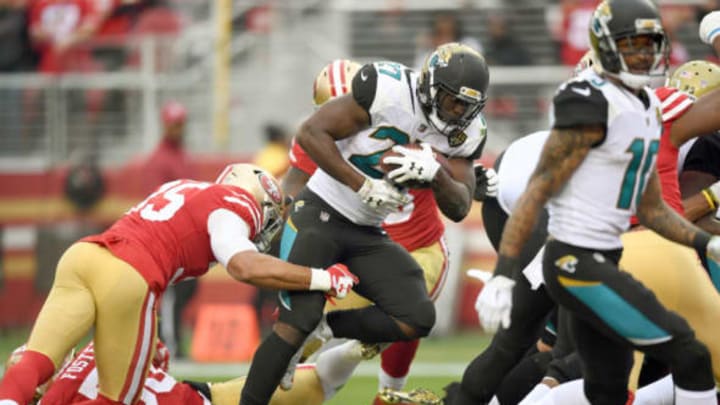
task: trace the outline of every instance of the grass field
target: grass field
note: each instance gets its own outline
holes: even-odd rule
[[[429,389],[441,394],[443,387],[453,380],[458,380],[462,374],[464,367],[474,356],[485,348],[489,342],[490,336],[484,335],[477,331],[464,331],[448,337],[437,337],[425,339],[421,344],[411,371],[411,376],[406,387],[409,389],[421,387]],[[326,403],[335,405],[346,404],[370,404],[377,389],[377,380],[376,376],[380,360],[376,358],[361,365],[354,376],[334,399]],[[171,373],[179,379],[218,381],[234,378],[246,373],[248,364],[228,365],[212,365],[187,362],[179,362],[171,367]],[[0,331],[0,359],[6,359],[13,349],[23,343],[30,331],[27,330]]]

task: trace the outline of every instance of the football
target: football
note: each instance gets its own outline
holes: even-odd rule
[[[392,150],[393,149],[389,149],[383,153],[380,159],[379,168],[386,174],[399,167],[397,164],[393,164],[385,163],[385,158],[393,156],[404,156],[400,153]],[[431,186],[429,182],[408,181],[401,183],[396,183],[400,186],[410,188],[426,188]],[[448,168],[448,162],[444,155],[436,151],[435,152],[435,157],[441,165],[441,167]],[[409,149],[423,149],[419,144],[407,144],[402,146]]]

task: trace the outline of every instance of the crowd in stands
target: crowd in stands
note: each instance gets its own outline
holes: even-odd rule
[[[89,72],[118,70],[137,62],[137,56],[127,50],[126,44],[130,38],[151,34],[176,34],[184,25],[183,17],[175,10],[172,2],[164,0],[0,0],[0,53],[0,72],[27,72],[36,71],[48,74],[57,74],[67,72]]]

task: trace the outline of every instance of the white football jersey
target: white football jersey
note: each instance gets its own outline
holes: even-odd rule
[[[352,96],[368,111],[370,118],[370,127],[353,136],[335,142],[343,157],[360,173],[367,177],[382,178],[384,174],[379,167],[380,159],[383,153],[397,144],[407,144],[419,142],[429,143],[438,151],[449,157],[463,157],[472,160],[479,157],[485,142],[486,132],[486,124],[484,118],[479,114],[463,133],[450,137],[440,134],[427,123],[417,97],[416,89],[418,74],[402,64],[391,62],[377,62],[365,66],[354,76]],[[319,168],[310,179],[306,186],[331,206],[354,223],[361,225],[379,226],[391,211],[383,208],[373,208],[363,202],[354,191]]]
[[[498,177],[498,191],[497,200],[502,209],[509,215],[514,208],[517,201],[526,189],[529,179],[538,163],[541,152],[550,132],[546,130],[533,133],[520,138],[512,142],[502,154],[501,161],[497,171]]]
[[[549,232],[551,236],[566,243],[586,248],[607,249],[622,248],[620,234],[629,228],[630,218],[634,214],[654,167],[662,128],[660,101],[651,89],[642,89],[642,99],[629,91],[602,78],[591,69],[587,69],[572,80],[562,84],[554,98],[555,128],[562,128],[595,124],[606,125],[606,134],[604,140],[592,149],[563,188],[549,200]]]

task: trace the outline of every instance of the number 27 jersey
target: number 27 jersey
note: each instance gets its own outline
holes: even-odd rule
[[[451,158],[461,157],[473,160],[479,157],[485,142],[486,134],[486,126],[484,118],[480,115],[461,133],[450,137],[443,135],[427,124],[422,108],[417,99],[417,73],[401,64],[392,62],[377,62],[363,66],[353,79],[352,88],[352,95],[360,106],[366,109],[370,118],[370,126],[355,135],[335,142],[342,155],[355,169],[366,177],[381,179],[384,175],[379,166],[382,154],[397,144],[406,144],[420,142],[428,143],[437,151]],[[355,223],[361,225],[379,226],[390,212],[383,208],[373,208],[363,202],[354,191],[319,168],[310,179],[307,186],[340,213]]]

